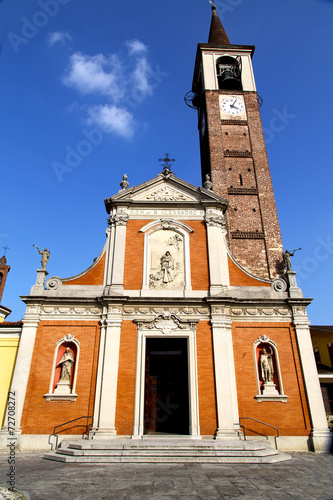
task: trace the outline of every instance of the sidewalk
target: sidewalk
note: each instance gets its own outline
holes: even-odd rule
[[[233,500],[239,498],[243,500],[333,500],[333,454],[293,453],[290,461],[276,464],[262,465],[172,464],[105,464],[99,465],[77,464],[65,464],[44,460],[41,453],[28,454],[17,454],[15,467],[16,487],[19,492],[25,493],[28,500],[127,500],[197,500],[226,499]],[[6,485],[9,468],[7,455],[0,455],[0,485]],[[0,500],[14,498],[0,493]]]

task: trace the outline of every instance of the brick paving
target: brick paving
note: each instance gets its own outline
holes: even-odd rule
[[[292,461],[266,465],[246,464],[106,464],[91,465],[85,464],[65,464],[44,460],[41,453],[16,454],[16,489],[24,494],[27,500],[179,500],[205,500],[216,499],[233,500],[237,498],[261,500],[333,500],[333,454],[292,453]],[[5,485],[8,471],[7,455],[0,455],[0,484]],[[5,495],[0,488],[0,499],[14,498]]]

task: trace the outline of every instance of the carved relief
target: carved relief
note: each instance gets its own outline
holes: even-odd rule
[[[193,198],[186,196],[182,193],[168,186],[165,186],[159,189],[158,189],[146,197],[147,200],[160,201],[193,201]]]
[[[101,310],[95,307],[71,307],[49,306],[44,306],[41,310],[43,314],[47,314],[76,315],[95,315],[100,314]]]
[[[171,313],[178,316],[181,315],[209,315],[209,309],[202,307],[190,307],[192,308],[184,307],[175,308],[171,307],[170,308],[154,307],[148,308],[138,307],[125,307],[123,311],[124,315],[147,315],[162,314]]]
[[[275,308],[231,308],[230,311],[230,315],[235,316],[242,316],[240,315],[247,316],[262,316],[260,315],[269,316],[287,316],[291,314],[289,309]]]
[[[206,215],[205,220],[207,226],[219,227],[223,228],[226,226],[226,222],[224,218],[221,216],[207,216]]]
[[[198,320],[185,321],[180,319],[176,315],[168,313],[160,314],[151,321],[134,320],[135,324],[136,322],[139,330],[158,330],[165,334],[169,334],[175,330],[195,330],[198,322]]]
[[[149,246],[150,255],[149,264],[149,288],[154,289],[180,289],[184,288],[184,247],[183,236],[175,231],[167,229],[163,229],[154,232],[150,235]]]

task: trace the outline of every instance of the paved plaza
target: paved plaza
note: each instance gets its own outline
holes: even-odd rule
[[[41,453],[26,453],[16,455],[16,488],[29,500],[133,500],[137,499],[148,500],[195,500],[226,499],[233,500],[237,498],[263,500],[333,500],[333,455],[305,453],[293,453],[290,461],[270,465],[166,464],[100,464],[96,465],[78,464],[65,464],[44,460]],[[7,455],[0,455],[0,484],[5,485],[9,466]],[[8,500],[16,497],[3,494],[0,487],[0,500]]]

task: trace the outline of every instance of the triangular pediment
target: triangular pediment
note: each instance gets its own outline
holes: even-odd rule
[[[201,187],[197,187],[183,180],[178,178],[172,174],[167,175],[159,174],[158,176],[150,180],[135,187],[131,187],[122,190],[117,194],[105,200],[107,210],[114,204],[127,202],[132,203],[144,204],[159,203],[175,203],[180,204],[210,202],[217,202],[227,206],[228,202],[216,194],[211,191]]]

